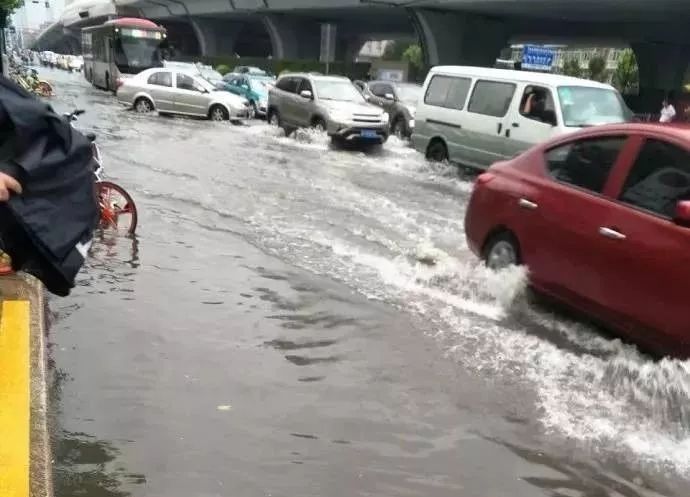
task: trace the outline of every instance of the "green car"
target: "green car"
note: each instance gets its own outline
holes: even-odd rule
[[[249,101],[251,109],[251,117],[261,116],[265,118],[267,110],[268,92],[270,87],[274,85],[275,81],[274,77],[266,75],[245,73],[246,74],[230,73],[224,76],[222,82],[217,86],[222,89],[244,97]]]

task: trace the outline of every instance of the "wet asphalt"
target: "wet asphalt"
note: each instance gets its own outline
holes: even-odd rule
[[[244,126],[135,114],[118,107],[114,97],[90,87],[79,74],[43,70],[42,74],[56,84],[53,106],[61,112],[80,106],[88,111],[76,125],[98,133],[107,178],[123,185],[136,198],[140,226],[135,239],[101,232],[71,297],[49,300],[56,495],[99,497],[334,496],[591,497],[686,496],[690,487],[690,364],[682,361],[656,361],[582,323],[524,301],[525,273],[521,269],[495,274],[483,269],[466,247],[461,224],[471,184],[452,167],[432,166],[404,143],[392,139],[382,148],[364,152],[333,150],[325,136],[301,131],[291,138],[259,121]]]

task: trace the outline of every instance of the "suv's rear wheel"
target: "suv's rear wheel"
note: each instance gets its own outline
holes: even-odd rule
[[[406,136],[405,124],[402,117],[397,117],[393,122],[391,129],[391,134],[394,135],[400,139],[404,139]]]
[[[326,124],[325,122],[322,118],[318,117],[314,118],[311,125],[312,129],[313,129],[319,132],[325,132],[326,130]]]

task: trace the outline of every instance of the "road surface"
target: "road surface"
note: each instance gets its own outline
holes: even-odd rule
[[[123,184],[136,198],[141,218],[136,240],[101,235],[71,297],[50,300],[57,495],[162,497],[271,496],[299,497],[402,496],[523,497],[548,496],[687,496],[690,480],[690,363],[653,360],[585,325],[524,303],[525,274],[521,269],[494,274],[483,269],[467,249],[463,233],[464,210],[472,184],[450,167],[433,167],[406,145],[392,138],[381,150],[364,153],[332,150],[325,136],[303,132],[293,139],[262,123],[243,126],[134,114],[118,107],[113,97],[88,86],[79,75],[45,71],[57,86],[56,110],[88,109],[78,125],[97,132],[109,178]]]

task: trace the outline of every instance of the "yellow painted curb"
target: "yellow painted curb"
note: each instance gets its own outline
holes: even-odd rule
[[[30,302],[25,300],[8,300],[3,302],[0,323],[0,497],[29,497],[31,387],[30,364],[31,360],[30,341]]]

